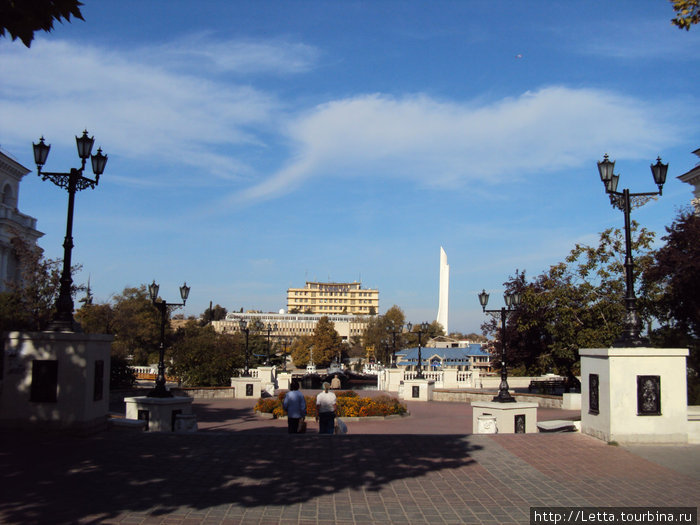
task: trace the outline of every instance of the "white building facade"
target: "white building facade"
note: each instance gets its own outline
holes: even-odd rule
[[[18,281],[20,277],[17,259],[11,242],[13,238],[20,237],[28,246],[34,246],[43,233],[37,230],[37,219],[22,213],[18,210],[19,192],[21,179],[31,171],[5,153],[0,150],[0,189],[1,193],[0,210],[0,291],[7,291],[7,281]]]

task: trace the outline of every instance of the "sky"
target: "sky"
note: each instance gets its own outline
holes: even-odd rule
[[[380,290],[380,313],[397,304],[414,324],[437,317],[440,247],[445,249],[450,267],[449,331],[479,332],[484,318],[476,295],[484,288],[493,294],[489,307],[501,307],[503,283],[519,269],[533,278],[564,259],[576,243],[595,244],[603,229],[623,226],[623,214],[610,206],[595,165],[607,152],[615,161],[621,187],[636,192],[656,191],[649,166],[660,156],[670,167],[662,198],[633,211],[632,217],[659,236],[692,197],[692,187],[676,179],[698,163],[692,152],[700,147],[700,26],[685,32],[670,24],[674,12],[666,0],[478,1],[463,0],[287,1],[83,0],[84,21],[57,24],[51,33],[38,33],[30,49],[8,38],[0,38],[0,148],[30,170],[20,188],[18,210],[37,219],[46,258],[62,258],[68,193],[36,175],[31,145],[43,135],[52,148],[44,170],[64,173],[79,165],[74,138],[86,128],[109,159],[98,186],[76,195],[73,261],[82,265],[75,282],[90,282],[96,302],[107,302],[126,287],[158,281],[163,299],[179,302],[178,288],[185,280],[192,290],[183,313],[198,316],[213,302],[232,310],[278,311],[286,306],[286,290],[309,281],[353,282]]]

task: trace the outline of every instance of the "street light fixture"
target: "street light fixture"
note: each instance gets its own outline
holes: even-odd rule
[[[249,333],[248,322],[244,319],[239,319],[239,325],[240,331],[245,333],[245,362],[244,371],[242,375],[244,377],[250,377],[249,364]]]
[[[625,303],[626,311],[623,333],[612,345],[616,347],[642,346],[646,342],[640,337],[641,327],[641,321],[636,310],[636,298],[634,290],[634,265],[632,253],[630,214],[632,208],[639,207],[645,204],[656,196],[662,195],[662,189],[666,180],[668,165],[662,163],[660,157],[657,157],[657,163],[650,165],[654,181],[658,187],[658,192],[630,193],[629,189],[625,189],[621,192],[617,191],[619,176],[614,174],[615,161],[610,161],[606,153],[603,160],[597,163],[600,177],[604,185],[612,206],[622,211],[624,215],[625,239],[625,257],[626,291]]]
[[[265,365],[268,366],[270,365],[270,349],[271,351],[270,342],[270,335],[272,331],[277,331],[278,327],[277,322],[273,325],[269,322],[266,329],[267,331],[267,349]]]
[[[422,368],[421,342],[421,337],[423,333],[427,332],[429,328],[429,323],[425,322],[417,326],[419,330],[415,330],[418,335],[418,363],[416,371],[416,379],[424,379]],[[406,326],[408,331],[411,332],[413,327],[412,323],[408,322]]]
[[[160,335],[159,356],[158,371],[155,383],[155,387],[148,393],[148,397],[164,398],[169,397],[173,397],[171,392],[166,389],[165,385],[166,381],[165,376],[164,351],[165,333],[165,326],[168,315],[171,311],[184,306],[189,295],[190,289],[185,282],[180,288],[180,292],[182,303],[168,303],[163,300],[158,301],[159,285],[154,281],[148,287],[150,297],[153,304],[160,312],[161,318]]]
[[[520,305],[522,296],[520,292],[515,292],[508,294],[504,294],[505,306],[495,310],[487,310],[486,308],[490,295],[483,290],[478,296],[483,312],[487,313],[497,319],[500,315],[501,325],[501,344],[502,348],[501,357],[501,381],[499,387],[499,393],[494,397],[492,401],[497,402],[516,402],[515,398],[510,395],[507,379],[506,352],[506,321],[508,314],[512,312],[514,308]]]
[[[393,346],[392,347],[392,359],[391,368],[397,368],[396,359],[396,338],[397,334],[401,334],[403,330],[403,325],[399,324],[389,329],[392,335]]]
[[[42,136],[38,144],[33,143],[33,151],[38,174],[44,180],[49,180],[59,187],[67,189],[69,196],[66,233],[63,245],[64,249],[63,266],[59,296],[56,303],[56,312],[53,319],[48,328],[52,331],[63,331],[72,332],[79,328],[73,317],[73,309],[74,305],[71,294],[71,290],[73,282],[71,274],[71,259],[72,249],[74,245],[72,235],[75,193],[89,187],[93,189],[98,185],[100,176],[104,171],[108,158],[99,147],[96,155],[90,155],[94,142],[94,137],[89,137],[86,129],[81,137],[76,137],[76,144],[81,164],[81,168],[71,168],[70,173],[43,172],[42,168],[46,162],[50,149],[50,145],[45,143]],[[90,158],[95,179],[83,176],[84,169],[88,158]]]

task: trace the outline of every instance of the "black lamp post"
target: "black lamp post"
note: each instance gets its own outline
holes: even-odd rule
[[[608,155],[604,154],[604,160],[597,163],[601,180],[604,184],[606,192],[609,196],[611,205],[623,211],[625,230],[625,244],[626,252],[625,256],[626,294],[625,300],[626,312],[623,333],[612,345],[618,347],[641,346],[646,342],[640,337],[641,327],[641,322],[636,309],[636,298],[634,290],[634,265],[632,253],[630,215],[632,207],[640,207],[657,195],[662,195],[662,187],[666,180],[668,165],[662,163],[660,157],[657,157],[657,163],[650,165],[654,180],[658,187],[658,192],[630,193],[629,189],[625,189],[621,192],[617,191],[619,176],[613,173],[615,162],[608,159]]]
[[[190,289],[185,283],[180,288],[180,294],[182,299],[182,303],[168,303],[163,300],[158,301],[159,285],[154,282],[148,287],[150,297],[154,306],[160,311],[161,318],[158,373],[155,382],[155,387],[148,393],[148,397],[154,397],[159,398],[172,397],[172,394],[166,389],[165,385],[166,381],[165,376],[164,351],[165,333],[165,325],[169,312],[185,305]]]
[[[82,137],[76,137],[76,142],[81,164],[81,168],[71,168],[69,173],[42,172],[42,167],[46,162],[50,149],[50,145],[44,143],[44,138],[40,137],[40,142],[33,145],[34,156],[38,174],[45,180],[49,180],[59,187],[67,189],[69,196],[66,233],[63,246],[64,250],[63,266],[61,278],[60,292],[56,304],[56,312],[48,329],[54,331],[74,331],[78,328],[73,318],[73,302],[71,294],[72,283],[71,268],[71,253],[74,245],[72,235],[75,193],[89,187],[93,190],[98,184],[100,175],[103,173],[108,157],[102,153],[99,147],[96,155],[90,155],[94,142],[94,137],[88,137],[88,132],[84,131]],[[88,158],[90,157],[95,180],[82,176]]]
[[[397,368],[396,359],[396,335],[402,333],[403,329],[403,325],[399,325],[393,327],[390,331],[392,335],[392,344],[393,342],[392,351],[392,359],[391,368]]]
[[[496,310],[487,310],[486,307],[490,296],[483,290],[478,296],[483,311],[498,319],[499,315],[501,322],[501,344],[502,348],[501,357],[501,379],[498,395],[494,397],[492,401],[497,402],[516,402],[509,392],[509,386],[507,380],[506,351],[506,320],[509,313],[521,303],[521,294],[517,292],[510,294],[504,294],[504,298],[506,306]]]
[[[272,331],[277,331],[278,326],[276,323],[273,325],[269,322],[266,329],[267,331],[267,351],[265,365],[268,366],[270,365],[270,352],[271,348],[270,341],[270,335]]]
[[[421,337],[424,332],[427,332],[429,325],[426,321],[418,326],[418,330],[415,331],[418,335],[418,363],[416,371],[416,379],[423,379],[424,377],[422,369],[421,340]],[[412,323],[408,322],[406,326],[408,331],[411,332],[413,327]]]
[[[239,319],[239,325],[240,331],[245,333],[245,360],[244,371],[242,375],[244,377],[250,377],[249,364],[249,333],[248,322],[244,319]]]

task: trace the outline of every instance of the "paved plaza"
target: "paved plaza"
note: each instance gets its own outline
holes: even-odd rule
[[[398,420],[350,422],[347,436],[319,436],[312,421],[307,435],[287,435],[285,421],[260,419],[252,413],[252,402],[231,400],[194,401],[201,431],[195,434],[150,434],[111,430],[86,437],[3,431],[0,440],[0,523],[110,523],[219,524],[368,524],[375,523],[428,524],[457,523],[494,524],[529,523],[530,506],[642,506],[646,507],[697,506],[700,501],[700,445],[615,447],[578,433],[514,435],[471,435],[471,407],[464,403],[408,403],[412,415]],[[540,420],[568,416],[567,412],[540,410]]]

